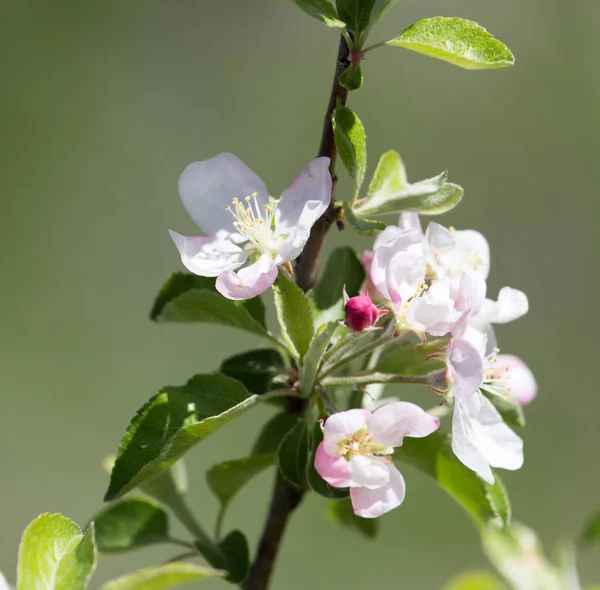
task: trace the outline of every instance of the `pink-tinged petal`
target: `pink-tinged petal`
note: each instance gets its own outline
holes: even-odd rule
[[[183,264],[193,273],[202,276],[215,277],[228,270],[234,270],[240,267],[246,260],[247,254],[230,240],[211,237],[187,237],[171,230],[170,234],[180,253]]]
[[[390,464],[389,469],[390,474],[388,483],[378,489],[358,488],[350,488],[350,496],[354,512],[358,516],[364,518],[376,518],[397,507],[402,503],[405,497],[406,489],[405,483],[401,474],[393,464]]]
[[[327,453],[333,456],[339,455],[338,443],[342,439],[352,435],[359,430],[366,428],[371,412],[365,409],[352,409],[333,414],[325,421],[323,429],[323,439],[324,447]]]
[[[389,467],[387,463],[380,459],[372,458],[361,455],[355,455],[350,461],[351,472],[350,487],[365,487],[371,489],[376,489],[386,484],[389,480]]]
[[[350,462],[341,456],[334,457],[330,455],[325,451],[322,441],[318,447],[315,456],[315,461],[314,465],[317,472],[326,482],[335,487],[348,487],[350,484],[351,469]]]
[[[448,345],[447,354],[448,376],[453,394],[459,402],[464,402],[470,398],[479,388],[483,379],[483,362],[480,353],[467,340],[460,338],[452,338]]]
[[[406,314],[406,318],[413,330],[420,332],[426,331],[435,336],[442,336],[450,332],[463,316],[455,307],[455,303],[450,294],[450,280],[446,278],[438,281],[434,281],[429,289],[422,296],[411,299]]]
[[[459,287],[456,296],[456,307],[462,312],[465,317],[470,316],[477,316],[481,310],[485,299],[487,287],[485,279],[479,274],[469,270],[464,270],[461,274],[459,282]]]
[[[184,206],[192,218],[205,234],[214,235],[220,230],[233,231],[233,224],[234,218],[224,207],[230,206],[234,197],[241,201],[247,196],[257,192],[257,200],[260,207],[268,203],[268,195],[266,187],[262,180],[237,157],[230,153],[222,153],[210,159],[190,164],[179,177],[179,192]]]
[[[399,236],[405,231],[403,228],[396,226],[389,225],[380,233],[376,237],[373,246],[373,251],[394,240]]]
[[[427,228],[425,235],[426,239],[432,254],[436,257],[450,252],[455,248],[456,244],[454,233],[443,226],[435,222],[430,222]]]
[[[489,273],[490,265],[490,253],[488,243],[486,239],[481,233],[474,230],[463,230],[453,232],[456,240],[456,251],[455,256],[460,257],[463,261],[463,267],[468,267],[473,269],[485,279],[486,279]]]
[[[278,269],[274,262],[268,255],[263,254],[256,262],[237,271],[227,270],[219,275],[216,282],[216,289],[228,299],[237,300],[243,300],[252,298],[262,293],[272,286],[278,275]]]
[[[519,405],[523,406],[531,403],[537,394],[538,388],[534,375],[527,365],[519,358],[513,355],[500,354],[496,357],[498,369],[495,374],[500,378],[504,378],[508,377],[509,398],[515,400]]]
[[[528,312],[529,306],[528,299],[525,293],[519,290],[508,287],[504,287],[499,291],[497,303],[487,299],[485,310],[489,322],[494,323],[506,323],[517,319],[523,316]]]
[[[473,429],[468,413],[464,411],[461,403],[457,401],[454,408],[452,427],[452,449],[457,458],[467,467],[479,475],[482,479],[492,485],[495,480],[489,464],[484,458],[479,450],[472,440],[474,438]]]
[[[401,445],[405,436],[421,438],[429,435],[439,428],[439,418],[430,415],[417,405],[407,402],[396,402],[386,404],[375,411],[370,418],[367,427],[370,435],[374,443],[382,445],[396,447]]]
[[[406,229],[415,230],[423,234],[419,216],[417,213],[409,212],[404,212],[400,214],[399,223],[399,227],[402,229]]]

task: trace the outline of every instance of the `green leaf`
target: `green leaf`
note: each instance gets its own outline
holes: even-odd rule
[[[146,568],[125,575],[109,582],[102,586],[102,590],[166,590],[185,583],[223,576],[224,572],[191,564],[174,562]]]
[[[358,43],[360,47],[363,43],[373,25],[380,19],[384,11],[395,3],[397,0],[336,0],[336,4],[339,16],[346,24],[347,28],[359,38]]]
[[[350,297],[358,295],[365,278],[365,273],[363,265],[354,250],[349,247],[339,247],[332,251],[328,259],[324,270],[319,281],[312,291],[315,305],[319,310],[329,309],[342,299],[344,285]]]
[[[331,501],[329,503],[328,514],[331,520],[337,525],[354,530],[369,538],[373,538],[377,535],[379,522],[375,519],[367,519],[358,517],[354,514],[350,498],[345,500]]]
[[[314,335],[300,372],[300,376],[299,383],[301,392],[308,396],[312,392],[320,366],[322,362],[324,354],[329,344],[334,333],[339,326],[337,322],[332,321],[321,326]]]
[[[482,388],[481,391],[498,411],[507,425],[517,427],[525,427],[525,416],[523,410],[519,404],[508,398],[489,392]]]
[[[139,548],[148,545],[169,541],[168,515],[157,503],[143,498],[129,498],[110,505],[93,518],[95,525],[98,550],[103,553],[109,553]]]
[[[355,113],[346,106],[337,106],[334,112],[333,121],[334,137],[338,152],[343,163],[350,176],[354,181],[357,194],[364,179],[367,161],[366,142],[366,137],[364,128],[361,122]]]
[[[461,201],[464,191],[460,186],[447,182],[447,171],[437,176],[414,184],[410,184],[398,192],[390,195],[382,192],[375,194],[369,199],[365,199],[355,204],[354,213],[358,215],[384,215],[405,212],[414,212],[429,215],[441,214],[454,208]]]
[[[432,57],[445,61],[465,69],[475,70],[501,68],[514,65],[514,57],[510,50],[501,42],[493,37],[488,31],[475,22],[456,17],[435,17],[421,20],[406,29],[397,37],[387,42],[387,45],[402,47]]]
[[[357,64],[352,64],[340,75],[339,80],[339,84],[349,90],[353,91],[358,89],[362,86],[363,82],[363,76],[360,64],[360,62],[355,63]]]
[[[270,390],[273,379],[282,372],[285,367],[284,361],[280,354],[274,349],[258,349],[252,351],[233,356],[225,360],[222,364],[220,370],[222,373],[243,383],[246,388],[253,393],[262,394]]]
[[[241,301],[233,301],[226,298],[216,291],[214,284],[214,279],[183,273],[175,273],[165,282],[156,299],[150,314],[151,320],[163,322],[203,322],[214,323],[239,328],[263,336],[267,335],[265,323],[265,308],[259,296],[253,299]]]
[[[448,343],[448,338],[440,338],[429,341],[424,344],[403,341],[395,345],[395,343],[388,347],[372,371],[391,374],[418,375],[423,375],[436,370],[444,368],[445,365],[443,361],[436,358],[427,359],[430,355],[444,351]]]
[[[293,428],[292,428],[284,438],[279,448],[277,456],[278,466],[282,475],[290,482],[302,488],[307,488],[307,479],[306,470],[309,453],[309,449],[308,430],[304,422],[300,422]]]
[[[588,520],[585,526],[582,536],[582,541],[587,545],[592,545],[600,543],[600,511]]]
[[[228,574],[226,579],[235,584],[239,584],[245,580],[249,571],[250,563],[249,550],[247,540],[243,533],[238,530],[234,530],[227,535],[220,544],[220,549],[225,559],[227,567]]]
[[[312,430],[311,444],[310,446],[311,450],[306,469],[307,478],[310,488],[320,495],[330,499],[336,500],[348,498],[349,492],[349,488],[337,488],[329,485],[317,472],[314,466],[315,456],[318,445],[323,441],[323,435],[320,426],[317,422]]]
[[[61,514],[42,514],[28,525],[23,534],[19,550],[19,559],[17,575],[17,590],[85,590],[95,567],[96,553],[93,525],[83,533],[75,523]]]
[[[236,460],[226,461],[215,465],[208,470],[206,474],[207,483],[212,492],[216,495],[222,505],[222,509],[224,510],[238,491],[251,479],[256,475],[268,467],[275,464],[276,460],[276,454],[267,454],[263,455],[256,455]]]
[[[282,412],[275,415],[265,424],[258,437],[252,450],[251,455],[262,455],[272,453],[277,453],[279,447],[284,437],[298,422],[297,418],[287,412]]]
[[[106,501],[115,499],[168,468],[205,437],[241,415],[256,403],[258,396],[250,394],[240,382],[220,374],[195,376],[184,386],[168,386],[141,408],[132,421],[122,440],[111,476],[110,485],[105,497]]]
[[[475,571],[462,574],[458,576],[445,585],[442,590],[508,590],[506,585],[493,574],[485,571]]]
[[[340,20],[336,11],[332,5],[326,0],[290,0],[293,2],[302,10],[306,13],[322,22],[330,27],[344,28],[345,24]]]
[[[434,478],[440,486],[456,500],[470,515],[478,526],[483,526],[490,521],[499,519],[505,527],[509,524],[510,515],[509,502],[502,484],[497,477],[495,484],[491,486],[482,480],[474,473],[457,460],[452,451],[448,437],[436,432],[429,436],[421,439],[406,438],[400,448],[396,449],[393,457],[395,461],[408,463]]]
[[[275,304],[282,335],[294,359],[300,364],[309,348],[313,333],[313,320],[308,300],[300,288],[286,275],[285,271],[281,271],[273,286]]]
[[[403,190],[408,186],[408,181],[404,164],[398,152],[393,150],[389,150],[380,157],[377,167],[370,183],[367,195],[367,199],[386,200]]]
[[[362,235],[371,237],[376,235],[386,228],[386,224],[380,221],[363,218],[356,215],[349,203],[345,202],[344,201],[343,206],[344,213],[347,220],[356,232]]]

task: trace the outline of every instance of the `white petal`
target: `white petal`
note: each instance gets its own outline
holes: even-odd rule
[[[192,218],[205,234],[214,235],[220,230],[232,231],[234,218],[224,207],[230,206],[234,197],[241,201],[247,196],[255,192],[260,207],[268,203],[268,195],[266,187],[262,180],[236,156],[230,153],[221,153],[211,159],[190,164],[179,177],[179,192],[184,206]]]
[[[463,411],[462,404],[456,400],[454,409],[452,427],[452,449],[458,459],[467,467],[476,473],[488,483],[493,484],[495,480],[489,465],[471,439],[473,438],[473,431],[468,414]]]
[[[481,275],[484,279],[488,278],[490,265],[490,254],[488,242],[482,234],[474,230],[464,230],[454,232],[456,243],[456,255],[462,258],[464,267],[471,268]]]
[[[450,284],[448,278],[438,281],[434,281],[429,289],[421,296],[410,301],[406,316],[408,322],[417,331],[426,331],[435,336],[442,336],[448,333],[462,317],[462,313],[455,309],[455,303],[450,294]]]
[[[350,487],[365,487],[371,489],[376,489],[382,487],[389,481],[390,475],[388,465],[382,460],[374,459],[361,455],[357,455],[351,458],[350,464],[351,470]]]
[[[478,390],[483,380],[483,361],[479,352],[467,341],[461,338],[452,338],[449,343],[447,351],[448,365],[448,375],[453,395],[460,402],[464,402]]]
[[[273,284],[277,277],[278,273],[278,269],[273,260],[268,255],[263,254],[257,261],[250,265],[243,268],[236,272],[232,270],[226,270],[218,276],[215,286],[220,293],[229,299],[236,300],[243,300],[252,298],[264,292]]]
[[[486,302],[486,311],[488,321],[492,323],[506,323],[518,319],[527,313],[529,308],[528,299],[525,293],[519,290],[508,287],[504,287],[499,292],[497,302]]]
[[[12,588],[10,587],[1,571],[0,573],[0,590],[12,590],[10,589]]]
[[[407,402],[397,402],[386,404],[375,411],[370,418],[367,427],[370,435],[374,443],[387,446],[400,446],[405,436],[422,438],[429,435],[439,427],[439,419],[430,415],[417,405]]]
[[[399,223],[399,227],[402,229],[408,229],[415,230],[422,234],[423,233],[419,216],[417,213],[408,212],[404,212],[400,214]]]
[[[352,435],[356,432],[366,427],[371,412],[364,409],[352,409],[333,414],[324,423],[323,441],[326,452],[333,456],[338,455],[338,442],[342,439]]]
[[[450,252],[455,248],[456,244],[454,233],[436,222],[431,222],[428,226],[425,234],[428,244],[434,255],[442,255]]]
[[[404,480],[401,474],[396,467],[392,464],[389,468],[390,473],[389,482],[384,486],[377,489],[355,488],[350,488],[350,496],[355,514],[360,517],[365,518],[375,518],[380,516],[398,506],[402,503],[405,497],[406,488]]]
[[[227,270],[234,270],[240,267],[247,258],[247,254],[230,240],[211,237],[187,237],[171,230],[170,234],[180,253],[183,264],[193,273],[201,276],[214,277]]]

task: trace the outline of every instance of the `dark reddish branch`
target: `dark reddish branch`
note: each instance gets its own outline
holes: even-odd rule
[[[296,282],[305,292],[313,287],[316,282],[322,248],[327,234],[331,226],[335,222],[334,193],[336,178],[335,171],[337,151],[335,145],[332,122],[333,112],[338,103],[346,104],[348,90],[338,84],[339,77],[348,66],[349,49],[343,36],[341,36],[339,46],[335,72],[328,104],[324,119],[318,157],[330,157],[330,173],[332,177],[332,193],[330,205],[327,210],[312,228],[310,236],[296,264]]]
[[[285,480],[278,470],[276,477],[273,492],[266,523],[260,540],[255,559],[251,566],[248,578],[242,585],[242,590],[267,590],[270,581],[274,564],[289,518],[304,496],[304,491]],[[309,290],[316,282],[321,252],[326,235],[335,219],[333,188],[331,202],[326,212],[313,226],[310,236],[296,265],[296,282],[305,291]],[[338,52],[335,72],[328,104],[325,116],[318,156],[325,156],[330,158],[329,170],[335,187],[335,166],[337,153],[333,134],[332,119],[333,111],[338,103],[345,104],[348,90],[338,85],[338,79],[348,64],[349,51],[346,41],[341,37]],[[290,406],[286,409],[291,413],[302,415],[304,409]]]

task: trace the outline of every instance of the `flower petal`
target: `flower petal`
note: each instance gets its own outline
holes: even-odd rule
[[[490,266],[490,253],[488,243],[486,239],[480,232],[473,230],[462,230],[460,231],[455,231],[454,234],[456,241],[456,248],[455,257],[463,260],[462,266],[473,269],[485,279],[488,277]]]
[[[227,270],[219,275],[216,282],[216,288],[221,294],[230,299],[235,300],[243,300],[252,298],[266,291],[274,282],[278,274],[278,269],[273,260],[268,255],[263,254],[256,262],[237,271]]]
[[[184,170],[179,179],[179,192],[183,203],[190,216],[205,234],[214,235],[220,230],[233,231],[233,217],[224,207],[231,205],[233,199],[237,197],[241,202],[247,196],[256,192],[259,207],[268,203],[268,195],[266,187],[262,180],[236,156],[230,153],[222,153],[210,159],[192,163]]]
[[[400,214],[399,223],[399,227],[403,229],[409,229],[419,231],[422,235],[422,228],[419,216],[417,213],[409,212],[404,212]]]
[[[239,247],[229,240],[212,237],[187,237],[171,230],[170,234],[180,253],[183,264],[193,273],[201,276],[214,277],[227,270],[234,270],[240,267],[247,258],[247,254]]]
[[[440,423],[439,418],[430,415],[417,405],[407,402],[397,402],[385,404],[375,411],[370,418],[367,427],[370,435],[374,443],[382,445],[396,447],[401,445],[405,436],[421,438],[427,436],[438,429]]]
[[[341,456],[335,457],[328,454],[324,448],[322,441],[317,448],[314,465],[316,470],[319,474],[326,482],[335,487],[348,487],[350,484],[351,469],[350,462]]]
[[[382,460],[368,457],[361,455],[355,455],[350,461],[351,472],[350,487],[365,487],[371,489],[376,489],[386,484],[389,480],[389,465]]]
[[[435,222],[430,222],[426,230],[426,239],[435,260],[439,256],[450,252],[455,248],[456,244],[454,233],[443,226]]]
[[[323,438],[324,447],[327,453],[333,456],[339,456],[338,444],[340,440],[366,427],[371,412],[364,409],[352,409],[333,414],[325,421],[323,429]]]
[[[395,508],[401,504],[405,497],[406,488],[404,480],[401,474],[393,464],[389,466],[390,475],[389,482],[384,486],[377,489],[359,488],[350,488],[350,496],[354,511],[357,516],[364,518],[376,518]]]
[[[455,303],[450,294],[450,280],[447,278],[433,282],[430,288],[419,297],[415,297],[410,302],[406,314],[406,319],[416,332],[426,331],[435,336],[442,336],[451,331],[457,322],[462,319],[463,314],[455,308]]]
[[[499,291],[497,303],[487,299],[485,311],[488,321],[492,323],[506,323],[517,319],[523,316],[528,312],[529,306],[528,299],[525,293],[519,290],[508,287],[504,287]]]
[[[288,188],[282,193],[279,204],[276,210],[276,229],[278,233],[290,234],[285,244],[288,244],[289,255],[294,256],[283,261],[291,260],[298,256],[309,235],[311,227],[321,216],[330,204],[332,184],[329,169],[329,158],[321,157],[313,160],[303,169]]]
[[[464,402],[478,390],[483,380],[483,369],[482,358],[479,352],[467,340],[460,338],[452,338],[449,343],[447,351],[448,365],[448,375],[453,395],[460,402]]]
[[[509,397],[517,402],[521,406],[531,403],[537,394],[538,388],[534,375],[527,365],[519,358],[513,355],[502,354],[497,356],[497,366],[500,368],[496,371],[496,375],[502,378],[508,376]]]

